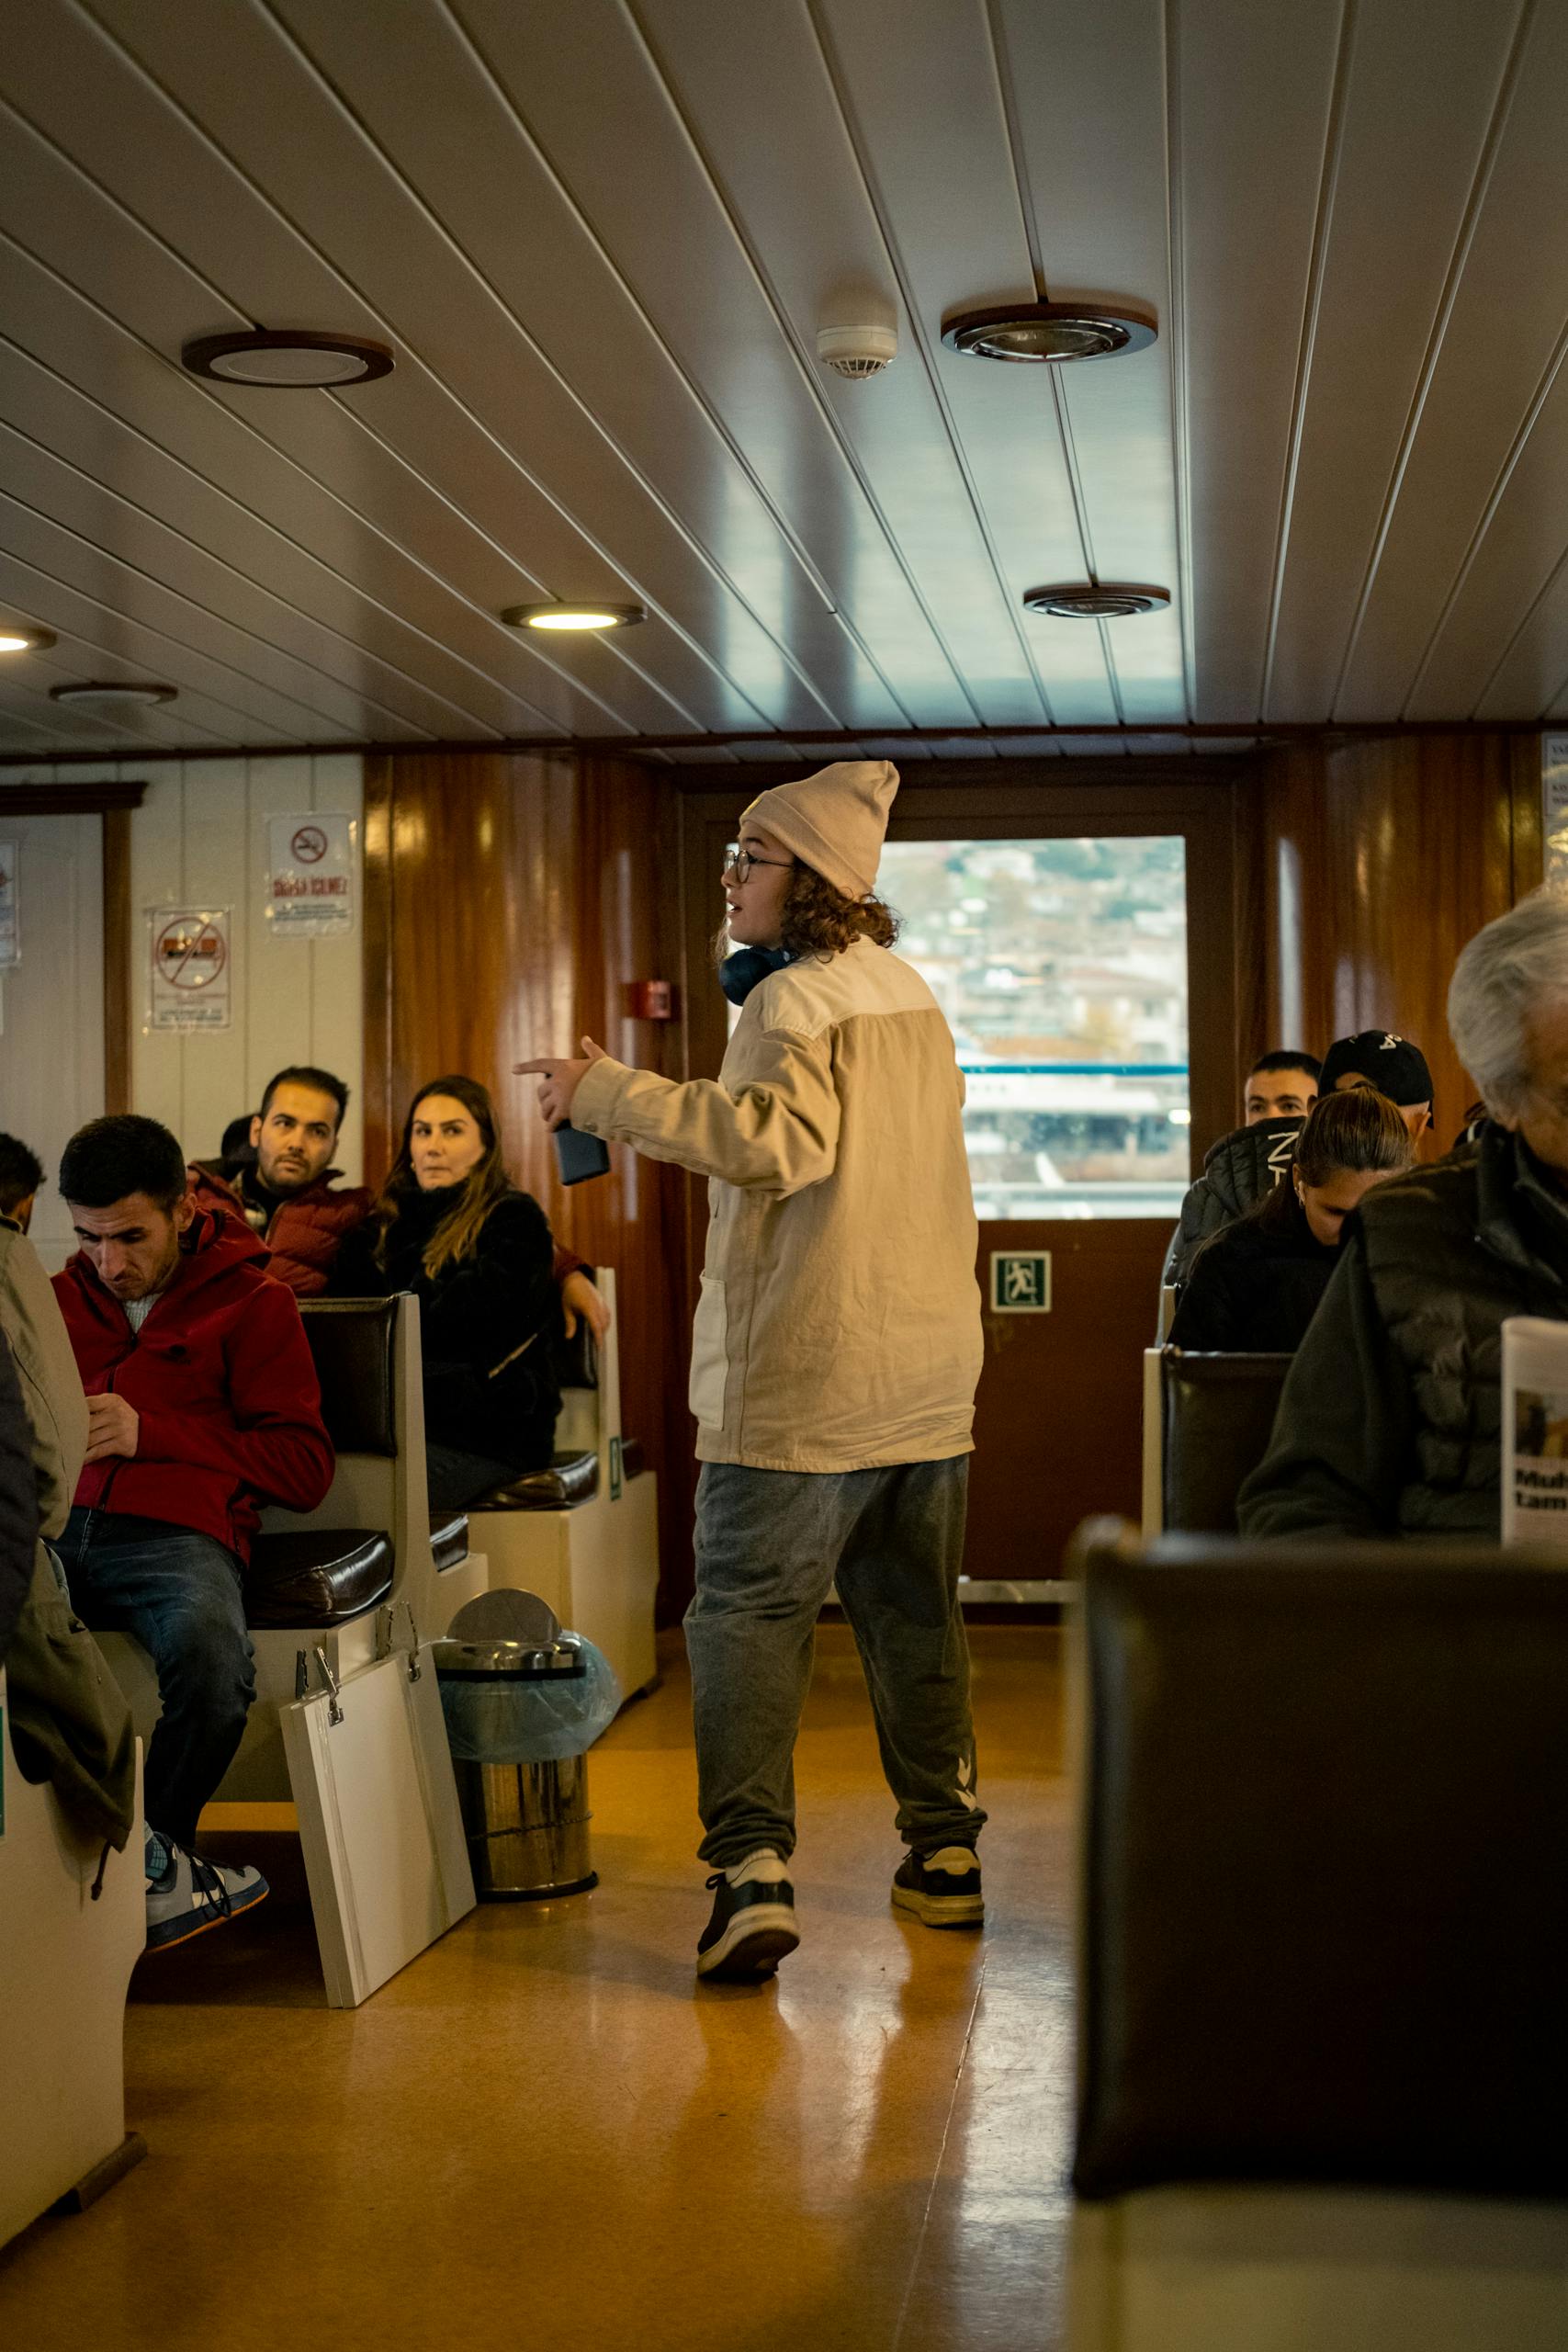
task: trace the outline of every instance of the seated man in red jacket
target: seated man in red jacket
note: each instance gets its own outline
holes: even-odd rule
[[[178,1141],[156,1121],[129,1114],[93,1120],[66,1145],[58,1179],[80,1247],[53,1281],[89,1405],[88,1451],[60,1549],[76,1611],[93,1629],[130,1631],[155,1661],[163,1709],[147,1758],[144,1783],[149,1947],[174,1944],[257,1902],[268,1890],[255,1870],[221,1868],[192,1852],[198,1816],[233,1758],[255,1690],[241,1579],[263,1503],[309,1512],[323,1498],[333,1476],[334,1453],[321,1418],[319,1383],[295,1298],[264,1273],[265,1250],[243,1223],[196,1208]]]
[[[333,1072],[299,1064],[280,1070],[269,1080],[249,1134],[254,1158],[238,1167],[220,1161],[196,1162],[188,1171],[197,1206],[243,1217],[271,1253],[265,1271],[303,1296],[324,1292],[342,1241],[367,1216],[373,1196],[369,1187],[338,1186],[332,1160],[349,1099],[349,1088]],[[580,1315],[601,1342],[609,1327],[609,1311],[581,1260],[557,1245],[555,1270],[569,1338]]]

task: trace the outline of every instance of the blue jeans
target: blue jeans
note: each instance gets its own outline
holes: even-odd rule
[[[693,1680],[703,1860],[723,1869],[768,1846],[787,1860],[795,1843],[793,1750],[810,1679],[816,1620],[833,1583],[853,1632],[870,1693],[884,1773],[897,1802],[897,1829],[917,1852],[975,1842],[987,1817],[977,1801],[966,1637],[957,1596],[966,1516],[968,1457],[840,1474],[793,1473],[711,1464],[702,1469],[697,1499],[695,1592],[684,1622]]]
[[[236,1751],[254,1693],[254,1650],[246,1629],[239,1559],[213,1538],[180,1526],[130,1515],[74,1508],[59,1544],[75,1611],[92,1630],[129,1632],[147,1649],[156,1668],[163,1712],[152,1736],[144,1771],[144,1812],[149,1826],[186,1848],[194,1842],[198,1815],[220,1784]]]

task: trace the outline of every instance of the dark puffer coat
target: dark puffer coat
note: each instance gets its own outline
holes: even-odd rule
[[[1206,1241],[1260,1204],[1289,1169],[1303,1118],[1269,1120],[1235,1130],[1212,1146],[1205,1158],[1202,1174],[1192,1183],[1183,1200],[1179,1226],[1168,1248],[1161,1280],[1165,1286],[1179,1286],[1188,1280],[1196,1253]]]
[[[1339,1265],[1287,1379],[1269,1454],[1241,1491],[1239,1522],[1246,1536],[1440,1534],[1496,1538],[1500,1531],[1501,1325],[1511,1316],[1568,1320],[1568,1193],[1515,1137],[1489,1125],[1475,1147],[1427,1170],[1377,1186],[1351,1222]]]

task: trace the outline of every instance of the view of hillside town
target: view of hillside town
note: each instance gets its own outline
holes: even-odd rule
[[[965,1129],[978,1215],[985,1219],[1175,1216],[1188,1181],[1189,1107],[1185,852],[1180,837],[891,842],[885,850],[878,888],[904,920],[899,952],[927,978],[952,1024],[968,1081]]]

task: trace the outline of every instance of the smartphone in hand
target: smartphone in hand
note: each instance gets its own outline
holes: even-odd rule
[[[555,1129],[554,1136],[559,1175],[563,1184],[569,1186],[607,1174],[611,1166],[609,1151],[603,1140],[574,1128],[569,1122]]]

